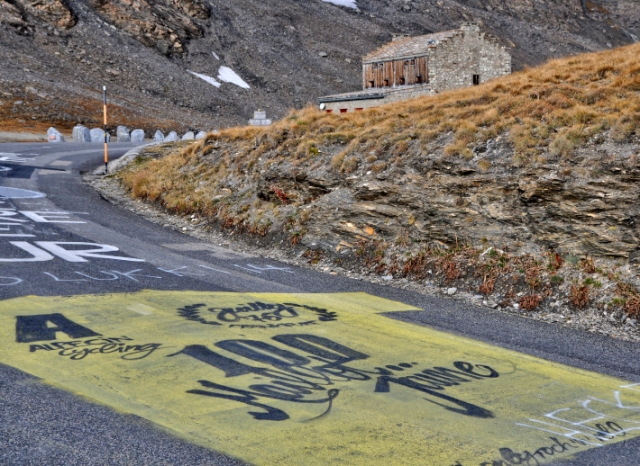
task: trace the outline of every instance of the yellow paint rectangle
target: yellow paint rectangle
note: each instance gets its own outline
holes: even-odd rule
[[[28,372],[54,384],[126,412],[139,415],[168,428],[187,439],[256,464],[303,465],[479,465],[542,464],[588,449],[631,438],[640,433],[640,386],[384,317],[383,312],[415,310],[410,306],[361,293],[296,294],[173,292],[146,291],[138,293],[67,297],[27,297],[3,301],[0,313],[0,361]]]

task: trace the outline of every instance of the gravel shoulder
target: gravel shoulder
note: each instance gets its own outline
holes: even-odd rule
[[[47,142],[46,134],[42,133],[24,132],[10,131],[0,131],[0,142]]]

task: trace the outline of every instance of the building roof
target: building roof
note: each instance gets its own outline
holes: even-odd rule
[[[323,103],[347,101],[360,100],[383,99],[390,94],[414,90],[426,90],[430,89],[430,84],[423,84],[421,85],[408,85],[380,88],[369,88],[357,91],[320,97],[318,99],[318,103]]]
[[[436,46],[440,42],[461,33],[461,29],[457,29],[422,36],[410,37],[393,41],[383,46],[362,58],[364,63],[378,61],[390,60],[391,59],[418,56],[423,55],[427,52],[429,48]]]
[[[383,99],[385,96],[385,89],[379,88],[370,88],[353,92],[331,95],[318,98],[319,103],[323,103],[345,101],[359,100],[378,99]]]

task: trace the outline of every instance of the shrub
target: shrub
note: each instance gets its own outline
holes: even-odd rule
[[[589,287],[586,285],[579,285],[573,284],[570,289],[569,298],[569,302],[574,306],[581,309],[585,307],[589,303],[590,299],[589,292]]]

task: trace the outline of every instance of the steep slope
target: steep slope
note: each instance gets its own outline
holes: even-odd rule
[[[272,127],[230,129],[156,162],[135,166],[124,178],[135,195],[155,201],[177,212],[210,216],[212,221],[241,230],[248,228],[278,238],[285,225],[298,232],[303,243],[335,252],[364,238],[393,241],[404,236],[411,242],[450,246],[460,240],[478,247],[489,241],[510,247],[513,252],[535,252],[550,248],[563,254],[585,255],[640,261],[640,231],[635,218],[640,214],[640,198],[634,187],[640,176],[640,67],[640,44],[606,52],[556,61],[475,87],[345,115],[327,114],[311,108],[293,114]]]
[[[483,28],[501,37],[512,49],[516,69],[541,63],[550,58],[609,48],[632,42],[640,33],[640,4],[630,0],[602,0],[595,2],[580,0],[486,0],[357,0],[357,10],[317,0],[300,1],[213,0],[0,0],[0,122],[24,124],[34,121],[70,126],[77,121],[89,125],[99,124],[99,88],[106,82],[117,105],[115,119],[151,129],[174,127],[178,129],[228,126],[245,122],[257,108],[263,108],[274,118],[282,117],[292,107],[300,108],[320,95],[356,90],[360,82],[360,57],[391,39],[392,33],[421,34],[455,28],[468,19],[482,22]],[[239,87],[218,78],[221,65],[232,69],[250,88]],[[222,85],[217,88],[187,71],[208,75]]]
[[[132,195],[180,216],[182,231],[189,231],[193,223],[299,257],[333,267],[382,276],[386,280],[410,278],[425,284],[465,289],[474,294],[491,295],[495,304],[529,311],[542,304],[564,307],[563,315],[591,304],[595,313],[616,312],[617,319],[640,318],[640,225],[640,195],[636,187],[640,178],[640,43],[611,51],[559,60],[478,86],[349,114],[327,114],[313,108],[295,112],[269,128],[235,128],[209,135],[206,140],[177,148],[158,148],[146,153],[117,177]]]

